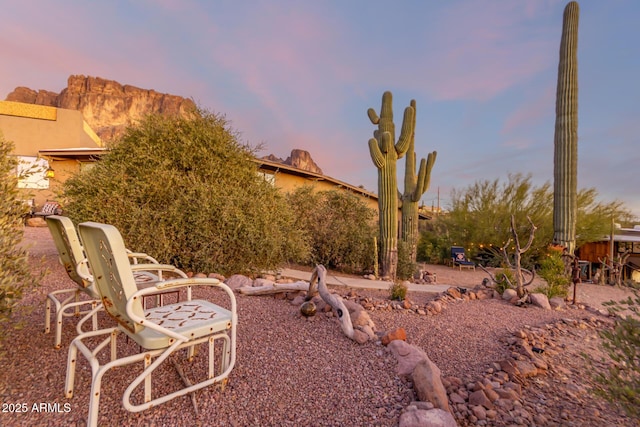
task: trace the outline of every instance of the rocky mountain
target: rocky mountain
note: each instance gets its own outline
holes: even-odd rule
[[[282,160],[282,159],[272,154],[262,157],[263,159],[271,161],[285,164],[296,168],[308,171],[319,174],[323,174],[321,169],[313,160],[309,152],[303,150],[297,149],[293,149],[290,156],[286,160]]]
[[[85,120],[101,139],[108,140],[122,135],[127,125],[150,113],[156,113],[166,115],[186,115],[195,107],[195,103],[191,100],[179,96],[159,93],[154,90],[143,89],[129,85],[123,85],[115,81],[80,75],[73,75],[68,78],[68,86],[59,93],[43,90],[38,91],[24,87],[18,87],[6,97],[6,101],[12,101],[50,106],[81,111]]]
[[[35,90],[25,87],[18,87],[6,96],[6,100],[75,110],[79,110],[87,123],[104,142],[121,136],[128,125],[148,114],[176,115],[185,116],[197,106],[192,100],[174,95],[160,93],[153,90],[143,89],[129,85],[124,85],[112,80],[81,75],[73,75],[68,78],[68,85],[59,93],[46,90]],[[285,161],[271,154],[262,158],[319,174],[323,173],[307,151],[294,149]]]

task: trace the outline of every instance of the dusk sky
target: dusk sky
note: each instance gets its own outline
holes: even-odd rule
[[[272,154],[285,159],[293,148],[307,150],[326,175],[377,192],[377,173],[366,145],[374,129],[365,112],[370,106],[379,111],[383,91],[393,92],[396,129],[400,129],[403,111],[412,98],[417,102],[416,152],[419,159],[435,149],[438,153],[429,191],[421,199],[428,206],[437,204],[438,189],[442,208],[447,208],[452,187],[461,190],[479,180],[506,180],[509,173],[532,174],[534,184],[552,183],[556,82],[564,0],[338,1],[271,0],[219,1],[161,0],[120,1],[0,1],[0,100],[19,86],[59,92],[66,87],[69,75],[97,76],[146,89],[192,98],[201,108],[225,115],[247,144],[266,146],[258,155]],[[622,200],[640,219],[640,3],[636,0],[582,0],[580,4],[578,55],[579,75],[578,188],[596,187],[602,201]],[[401,159],[397,176],[401,187],[405,160]]]

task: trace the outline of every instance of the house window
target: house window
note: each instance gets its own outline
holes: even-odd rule
[[[18,160],[17,171],[16,171],[18,178],[18,188],[31,189],[45,189],[49,188],[49,180],[45,175],[45,173],[49,167],[49,162],[45,159],[32,156],[17,156]]]
[[[268,173],[263,171],[258,171],[257,174],[270,184],[275,186],[275,174]]]
[[[96,163],[94,162],[80,162],[79,164],[79,168],[82,173],[91,169],[95,166]]]

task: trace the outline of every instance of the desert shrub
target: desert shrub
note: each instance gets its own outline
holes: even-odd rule
[[[450,248],[451,244],[447,236],[446,230],[443,226],[442,222],[437,219],[439,218],[435,218],[426,224],[425,229],[421,230],[418,241],[417,248],[417,261],[433,264],[444,264],[450,257]]]
[[[328,267],[351,272],[359,272],[373,269],[375,252],[374,247],[374,238],[376,234],[375,217],[375,211],[367,206],[362,200],[355,195],[342,191],[335,190],[315,192],[311,186],[301,186],[289,193],[287,197],[290,208],[296,219],[297,224],[304,233],[312,249],[311,261],[315,264],[322,264]]]
[[[496,279],[497,283],[495,285],[494,289],[502,295],[506,289],[514,288],[510,285],[515,283],[515,275],[511,269],[503,266],[502,271],[496,274]]]
[[[111,224],[119,228],[128,247],[151,254],[158,259],[195,272],[250,273],[265,269],[273,269],[286,260],[305,260],[309,252],[284,198],[275,187],[259,176],[251,148],[242,144],[223,116],[198,110],[191,118],[148,116],[138,124],[127,129],[124,135],[94,167],[67,180],[64,187],[65,211],[76,222],[92,220]]]
[[[560,253],[556,251],[549,251],[546,257],[541,260],[538,275],[544,279],[547,283],[546,286],[539,286],[535,291],[545,294],[549,298],[557,296],[566,297],[568,292],[568,288],[570,281],[565,272],[565,265]]]
[[[17,162],[15,157],[11,155],[13,148],[13,143],[6,141],[0,132],[0,284],[0,322],[5,322],[9,320],[17,304],[27,289],[37,285],[40,276],[32,273],[29,266],[27,249],[19,245],[23,236],[23,223],[24,217],[28,212],[28,208],[20,199],[17,186],[18,180],[16,173]]]
[[[397,278],[401,280],[407,280],[413,278],[414,273],[417,271],[417,263],[413,262],[410,255],[410,245],[407,243],[402,241],[398,241],[398,261],[397,265],[396,274]]]
[[[616,318],[613,327],[599,331],[602,339],[602,347],[613,363],[606,363],[607,369],[592,369],[597,386],[593,389],[594,393],[621,407],[633,419],[640,417],[640,295],[639,291],[634,291],[634,296],[618,302],[612,301],[605,303],[609,308],[610,313],[614,314]],[[594,362],[588,355],[584,355],[588,363],[593,367]],[[624,316],[620,313],[624,311]]]
[[[405,299],[408,289],[408,288],[404,283],[396,281],[389,285],[390,300],[397,300],[402,301]]]

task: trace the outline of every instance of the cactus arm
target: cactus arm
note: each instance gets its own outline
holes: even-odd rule
[[[430,180],[431,172],[437,156],[437,152],[435,151],[428,154],[427,160],[423,159],[422,158],[418,175],[418,182],[415,191],[413,195],[412,200],[416,202],[419,201],[420,197],[429,189],[430,185]]]
[[[374,164],[378,169],[382,169],[385,165],[385,161],[384,156],[379,147],[378,142],[375,138],[371,138],[368,143],[369,145],[369,149],[372,160]]]
[[[380,123],[379,122],[380,119],[376,112],[373,108],[369,108],[367,111],[367,114],[372,124],[376,125]]]
[[[404,113],[403,122],[399,139],[395,146],[395,149],[399,158],[403,157],[409,148],[414,130],[415,122],[415,111],[413,107],[409,106],[405,108]]]

